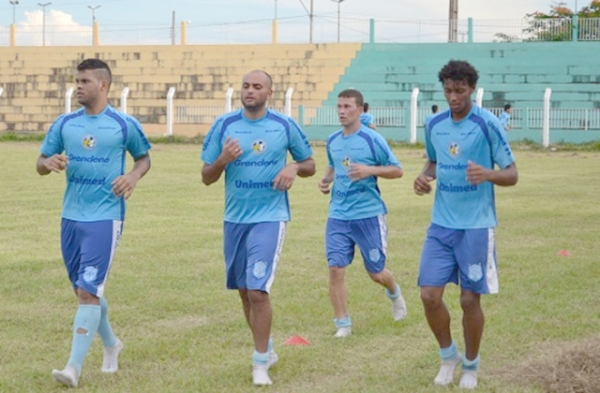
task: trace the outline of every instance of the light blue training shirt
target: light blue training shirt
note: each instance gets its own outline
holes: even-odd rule
[[[329,208],[329,217],[342,220],[353,220],[373,217],[387,213],[387,209],[381,197],[377,181],[377,177],[373,176],[357,181],[352,181],[347,174],[352,164],[362,164],[372,166],[387,166],[392,165],[401,168],[401,164],[391,150],[385,138],[378,133],[367,127],[361,125],[360,130],[346,137],[341,130],[330,135],[327,142],[327,151],[329,166],[334,169],[334,181],[331,193],[331,200]]]
[[[374,118],[369,112],[360,114],[360,122],[367,127],[372,124],[374,123]]]
[[[490,181],[473,186],[465,179],[468,161],[493,169],[495,164],[503,170],[515,161],[504,130],[497,117],[486,109],[473,105],[469,114],[463,119],[457,122],[452,119],[450,110],[441,113],[432,120],[426,131],[426,148],[428,159],[436,164],[436,175],[437,179],[434,205],[432,212],[432,222],[443,227],[454,229],[470,229],[495,227],[497,224],[493,185]]]
[[[99,115],[88,116],[83,107],[75,112],[59,116],[51,126],[39,151],[47,157],[64,152],[68,158],[66,173],[67,184],[63,202],[62,217],[73,221],[89,222],[105,220],[124,220],[125,212],[125,198],[115,196],[112,191],[112,181],[119,176],[123,175],[125,170],[126,152],[130,153],[135,160],[147,154],[151,146],[144,134],[141,126],[135,118],[107,106]]]
[[[287,191],[279,191],[273,188],[273,180],[286,165],[287,154],[288,150],[296,162],[303,161],[311,157],[313,153],[305,134],[293,119],[268,108],[264,117],[253,121],[245,117],[242,109],[218,117],[205,138],[201,159],[209,165],[215,162],[221,153],[227,137],[237,140],[243,152],[242,156],[225,166],[225,208],[224,221],[234,223],[249,223],[287,221],[291,219]]]
[[[504,111],[500,114],[499,119],[500,123],[504,126],[506,126],[509,124],[510,118],[510,114],[505,111]]]

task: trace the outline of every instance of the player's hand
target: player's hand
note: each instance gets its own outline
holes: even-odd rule
[[[326,195],[330,193],[331,191],[330,187],[331,183],[331,181],[327,181],[329,180],[324,178],[320,180],[318,184],[318,187],[321,192]]]
[[[223,146],[221,154],[225,163],[229,163],[236,160],[243,154],[243,150],[241,148],[237,139],[232,139],[231,137],[227,137]]]
[[[430,193],[432,188],[431,187],[430,182],[434,180],[434,178],[430,176],[427,176],[423,174],[421,174],[415,179],[414,184],[414,190],[416,194],[420,196],[426,194]]]
[[[466,179],[470,184],[475,185],[485,182],[489,180],[488,175],[490,170],[478,164],[468,161],[468,164],[466,172]]]
[[[59,173],[64,170],[65,170],[68,164],[68,159],[66,155],[62,154],[56,154],[46,158],[43,162],[44,167],[48,170],[54,172]]]
[[[112,192],[118,197],[125,197],[126,200],[131,196],[134,190],[139,179],[135,175],[129,174],[125,174],[114,179],[112,183]]]
[[[349,169],[347,173],[350,179],[355,182],[363,179],[373,175],[373,168],[370,166],[362,164],[351,164]]]
[[[285,166],[278,174],[273,181],[273,189],[281,191],[285,191],[289,190],[292,186],[297,174],[298,168],[297,164],[292,163]]]

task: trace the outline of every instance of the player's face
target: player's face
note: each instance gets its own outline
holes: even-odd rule
[[[355,97],[338,97],[337,109],[338,115],[341,125],[345,127],[351,127],[359,123],[360,114],[363,113],[363,107],[357,105]]]
[[[272,94],[269,78],[261,72],[253,72],[244,76],[242,84],[241,97],[242,104],[247,111],[253,112],[257,112],[265,108],[266,103]]]
[[[449,105],[454,118],[461,118],[466,116],[470,111],[472,106],[471,97],[475,89],[475,88],[468,85],[466,81],[462,80],[456,81],[457,80],[446,79],[443,84],[444,92],[445,97]]]
[[[98,99],[107,82],[99,80],[93,70],[85,70],[83,71],[78,71],[76,75],[77,91],[77,101],[82,105],[86,107],[92,106]]]

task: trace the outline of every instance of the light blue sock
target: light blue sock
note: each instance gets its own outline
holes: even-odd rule
[[[340,319],[335,318],[334,320],[336,328],[349,327],[351,327],[351,319],[349,315],[347,317]]]
[[[480,355],[478,354],[476,358],[473,360],[468,360],[465,355],[464,357],[463,355],[462,370],[478,371],[480,362]]]
[[[100,300],[101,316],[97,332],[101,339],[103,343],[104,347],[111,347],[117,344],[117,337],[115,336],[110,324],[108,317],[108,304],[105,298],[101,296]]]
[[[394,300],[401,296],[401,289],[399,285],[400,284],[396,284],[396,289],[395,293],[391,294],[387,288],[385,290],[386,294],[389,299]]]
[[[440,356],[443,362],[444,361],[451,360],[456,358],[459,355],[457,347],[454,341],[452,341],[452,343],[449,347],[445,348],[440,348],[439,351]]]
[[[101,307],[98,305],[80,305],[75,315],[73,327],[73,336],[71,352],[68,364],[77,370],[80,375],[84,359],[89,349],[98,328],[101,317]],[[86,333],[77,333],[78,328],[86,331]]]
[[[261,353],[255,350],[254,351],[252,357],[253,364],[262,365],[267,365],[269,361],[269,356],[268,352],[264,353]]]
[[[269,338],[267,352],[268,353],[274,350],[273,346],[273,342],[272,338]]]

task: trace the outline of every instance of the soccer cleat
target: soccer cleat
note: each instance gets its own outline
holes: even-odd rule
[[[101,371],[105,373],[113,373],[117,372],[118,368],[118,357],[124,346],[121,340],[117,339],[117,343],[111,347],[104,347],[104,353],[103,362],[102,366]]]
[[[438,385],[445,386],[453,382],[454,377],[454,373],[457,366],[461,363],[462,359],[461,355],[458,355],[456,358],[448,360],[442,361],[440,369],[437,375],[434,380],[434,384]]]
[[[347,337],[351,335],[351,328],[349,327],[340,327],[337,331],[334,337],[340,338],[341,337]]]
[[[391,299],[392,305],[392,313],[395,321],[399,321],[404,319],[407,315],[407,310],[405,301],[402,296],[403,295],[401,295],[394,299]]]
[[[71,388],[76,388],[78,385],[78,379],[79,377],[77,371],[72,367],[67,365],[63,370],[58,370],[54,369],[52,372],[52,375],[55,381],[64,385]]]
[[[461,387],[459,388],[470,389],[475,389],[477,386],[477,371],[469,370],[462,370],[459,386]]]
[[[268,374],[269,364],[263,365],[257,364],[253,364],[252,368],[253,384],[259,386],[272,385],[272,381]]]
[[[269,351],[269,355],[268,366],[270,367],[276,364],[278,360],[278,356],[276,352],[274,350],[270,350],[272,351]]]

